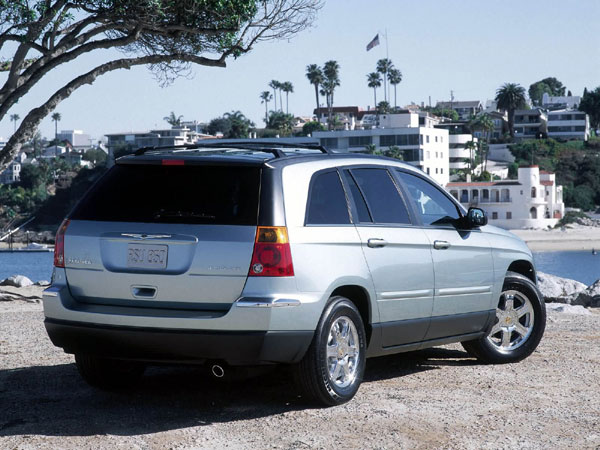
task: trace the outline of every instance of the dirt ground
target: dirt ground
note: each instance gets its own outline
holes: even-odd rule
[[[136,389],[123,393],[108,393],[91,389],[79,378],[71,356],[52,346],[44,331],[41,304],[15,300],[0,303],[0,449],[112,449],[265,448],[284,449],[333,448],[375,448],[379,449],[414,448],[525,449],[544,448],[600,449],[600,311],[584,316],[550,311],[546,333],[536,353],[519,364],[496,366],[483,365],[472,359],[457,345],[369,360],[364,383],[353,401],[340,407],[319,409],[307,405],[297,393],[286,370],[279,370],[250,380],[222,382],[213,379],[197,368],[151,368]]]

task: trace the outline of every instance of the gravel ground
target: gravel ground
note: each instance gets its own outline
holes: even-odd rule
[[[71,356],[52,346],[44,330],[41,304],[15,300],[0,303],[0,449],[60,448],[87,449],[281,448],[286,449],[323,448],[511,448],[600,448],[600,311],[579,315],[550,311],[546,333],[537,351],[527,360],[514,365],[488,366],[479,364],[456,345],[368,360],[366,379],[354,400],[338,408],[316,409],[305,404],[297,394],[286,371],[282,369],[250,380],[222,382],[214,380],[197,368],[151,368],[135,390],[125,393],[107,393],[91,389],[79,378]]]

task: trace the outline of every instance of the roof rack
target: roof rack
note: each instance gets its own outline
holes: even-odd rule
[[[293,148],[305,150],[318,150],[324,154],[331,154],[332,152],[323,146],[315,144],[272,143],[265,142],[243,141],[238,142],[222,142],[206,143],[188,144],[169,146],[151,146],[138,149],[134,152],[134,156],[140,156],[151,151],[161,151],[165,150],[180,151],[194,150],[201,151],[212,151],[215,149],[224,149],[228,148],[232,149],[249,150],[260,152],[270,153],[276,158],[281,158],[289,156],[282,148]]]

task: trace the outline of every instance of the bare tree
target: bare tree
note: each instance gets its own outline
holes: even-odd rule
[[[171,82],[178,76],[189,73],[192,64],[215,67],[225,67],[227,59],[249,52],[256,43],[270,40],[287,39],[311,25],[322,0],[268,0],[254,1],[232,0],[190,0],[173,2],[169,0],[32,0],[26,1],[0,0],[0,51],[8,44],[12,44],[15,49],[10,61],[0,63],[0,71],[7,72],[6,80],[0,88],[0,121],[4,118],[11,108],[37,84],[57,67],[75,60],[83,55],[113,48],[119,49],[125,57],[103,62],[87,72],[78,74],[27,114],[0,154],[0,172],[7,166],[25,142],[31,139],[42,120],[77,89],[86,84],[92,84],[100,75],[116,70],[147,64],[162,84]]]

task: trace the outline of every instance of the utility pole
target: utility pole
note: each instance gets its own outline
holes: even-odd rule
[[[451,94],[450,97],[451,98],[450,105],[450,109],[453,110],[453,106],[454,98],[453,90],[451,90],[450,93]]]

